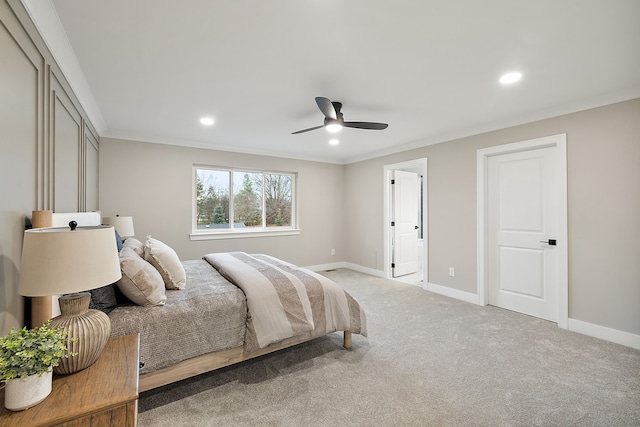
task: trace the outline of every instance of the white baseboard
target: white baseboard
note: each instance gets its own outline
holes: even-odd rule
[[[386,276],[385,275],[384,271],[362,266],[356,264],[350,263],[345,263],[344,267],[359,272],[373,276],[378,277],[384,278]]]
[[[467,292],[444,286],[431,283],[427,283],[425,287],[426,290],[432,292],[460,300],[474,304],[478,305],[478,298],[477,294]]]
[[[316,272],[329,270],[341,268],[345,268],[345,262],[337,262],[335,263],[322,264],[320,265],[306,266],[303,268]]]
[[[630,333],[574,319],[570,318],[568,320],[568,330],[590,336],[612,342],[640,350],[640,335]]]

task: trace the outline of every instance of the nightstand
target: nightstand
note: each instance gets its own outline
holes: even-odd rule
[[[87,369],[70,375],[54,375],[51,394],[41,403],[25,411],[13,412],[4,408],[4,389],[0,390],[0,426],[54,426],[58,427],[83,426],[99,427],[126,426],[137,426],[139,351],[139,334],[124,336],[111,338],[97,361]]]

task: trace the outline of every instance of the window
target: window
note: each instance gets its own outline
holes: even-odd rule
[[[194,167],[194,224],[192,238],[202,235],[218,235],[243,234],[235,237],[247,237],[247,234],[253,233],[257,235],[279,233],[295,230],[297,225],[295,205],[295,173],[288,173],[226,169],[203,167]]]

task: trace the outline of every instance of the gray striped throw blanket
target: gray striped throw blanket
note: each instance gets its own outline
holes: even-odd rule
[[[245,350],[251,352],[288,338],[304,335],[322,335],[337,331],[348,331],[366,336],[366,318],[358,303],[336,283],[321,275],[267,255],[258,254],[252,255],[242,252],[220,253],[208,254],[203,257],[228,280],[243,290],[247,299],[248,315],[247,334],[245,338]]]

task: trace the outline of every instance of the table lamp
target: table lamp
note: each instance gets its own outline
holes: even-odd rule
[[[134,237],[135,235],[132,217],[130,216],[121,216],[117,215],[114,217],[107,217],[103,218],[104,225],[105,224],[113,226],[118,233],[123,240],[129,237]]]
[[[111,326],[108,316],[101,311],[88,309],[91,295],[87,290],[98,288],[115,282],[121,278],[121,272],[116,243],[114,228],[110,226],[77,227],[76,221],[71,221],[68,228],[49,228],[26,230],[24,236],[21,270],[18,293],[24,296],[41,296],[65,294],[58,299],[62,314],[52,320],[50,327],[69,330],[67,348],[78,355],[68,358],[62,358],[59,365],[53,369],[56,374],[68,374],[77,372],[90,366],[97,360],[109,338]]]

